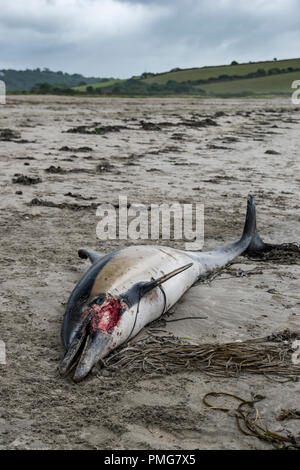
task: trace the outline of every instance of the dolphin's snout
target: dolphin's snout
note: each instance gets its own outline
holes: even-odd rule
[[[77,382],[83,379],[97,362],[108,353],[110,344],[112,339],[112,332],[120,320],[122,308],[120,300],[116,298],[108,298],[100,305],[93,303],[83,316],[82,324],[68,349],[59,369],[61,375],[64,376],[76,367],[73,379]]]
[[[111,334],[101,330],[89,335],[86,340],[85,346],[82,353],[74,374],[73,379],[76,382],[78,382],[85,378],[92,368],[101,358],[105,356],[107,352],[112,338]]]

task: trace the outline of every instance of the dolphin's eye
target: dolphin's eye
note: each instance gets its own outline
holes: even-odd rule
[[[94,301],[93,299],[93,304],[102,305],[105,300],[106,296],[105,298],[105,294],[100,294]]]

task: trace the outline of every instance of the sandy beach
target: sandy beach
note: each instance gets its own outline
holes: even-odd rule
[[[61,379],[57,368],[64,354],[60,331],[65,307],[71,291],[89,266],[89,262],[78,258],[77,250],[83,246],[106,252],[131,244],[132,240],[99,241],[96,234],[96,206],[103,203],[118,204],[119,194],[126,195],[130,204],[203,203],[205,210],[205,251],[239,238],[243,228],[248,193],[255,195],[258,229],[264,241],[274,243],[299,242],[300,224],[300,182],[299,135],[300,109],[288,99],[207,100],[192,98],[123,99],[119,98],[80,98],[48,96],[8,96],[6,105],[0,105],[1,255],[1,281],[0,338],[6,345],[7,365],[0,365],[0,449],[271,449],[271,444],[239,433],[233,415],[206,408],[202,401],[205,393],[223,391],[249,399],[254,395],[266,396],[257,406],[264,420],[274,432],[299,434],[299,420],[280,421],[276,419],[282,408],[299,408],[300,382],[279,382],[263,376],[243,374],[237,377],[214,377],[188,370],[179,374],[134,377],[97,368],[85,381],[75,384],[70,377]],[[299,258],[292,263],[277,261],[257,261],[240,256],[229,269],[207,284],[197,284],[188,291],[166,318],[201,317],[184,321],[157,323],[160,330],[199,344],[208,342],[221,343],[265,336],[288,328],[293,331],[300,330]],[[184,240],[156,240],[157,243],[184,249]],[[101,129],[98,133],[83,132],[82,126]]]

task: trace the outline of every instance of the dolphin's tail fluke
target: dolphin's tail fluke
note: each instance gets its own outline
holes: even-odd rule
[[[262,249],[264,248],[264,244],[256,230],[256,213],[254,199],[252,195],[249,195],[247,202],[247,209],[244,227],[242,235],[240,239],[232,243],[230,243],[213,251],[200,253],[194,253],[194,257],[190,251],[190,256],[197,259],[199,261],[206,271],[208,271],[225,265],[236,257],[250,249],[250,251]]]
[[[245,250],[246,253],[261,251],[266,248],[266,244],[265,244],[257,231],[256,222],[256,212],[255,207],[254,200],[253,196],[249,195],[248,200],[246,218],[244,229],[242,237],[240,241],[244,239],[249,239],[251,236],[250,242]]]
[[[217,249],[213,253],[223,252],[224,253],[228,253],[232,252],[232,254],[237,253],[236,256],[244,252],[256,238],[256,211],[254,199],[253,195],[249,195],[247,201],[247,208],[245,222],[243,231],[242,235],[240,239],[234,242]]]
[[[256,222],[256,211],[253,196],[249,195],[248,197],[247,210],[245,224],[243,234],[240,241],[247,239],[251,238],[250,242],[245,250],[247,253],[256,251],[255,252],[264,250],[266,246],[262,239],[257,231]]]
[[[248,246],[255,234],[256,230],[256,210],[254,201],[254,197],[251,195],[248,196],[247,205],[247,209],[245,223],[242,236],[240,240],[240,242],[244,241],[248,244],[246,245]]]
[[[248,247],[245,251],[247,253],[262,251],[263,251],[267,248],[267,244],[263,242],[263,241],[258,232],[256,230],[255,232],[250,243]]]

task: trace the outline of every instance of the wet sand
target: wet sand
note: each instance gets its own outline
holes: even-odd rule
[[[106,252],[131,244],[130,240],[100,241],[96,235],[96,206],[101,203],[117,204],[119,193],[127,195],[129,203],[205,203],[205,251],[240,237],[243,226],[247,194],[252,193],[256,199],[258,228],[264,240],[275,243],[299,241],[300,213],[299,108],[286,99],[264,100],[136,99],[92,99],[42,96],[8,97],[6,106],[0,106],[1,224],[1,340],[6,342],[7,366],[0,365],[0,449],[270,449],[271,445],[241,434],[237,429],[234,417],[205,407],[201,399],[209,391],[226,391],[250,400],[252,394],[267,397],[257,405],[261,414],[273,431],[299,433],[297,421],[276,421],[281,408],[298,408],[300,390],[298,382],[277,383],[266,377],[246,374],[236,378],[214,378],[192,371],[172,375],[135,377],[96,369],[84,382],[77,384],[58,375],[58,366],[64,354],[60,331],[65,306],[72,289],[90,264],[77,256],[78,247],[88,247]],[[161,330],[199,343],[235,341],[267,335],[287,328],[300,330],[299,263],[261,262],[239,257],[230,269],[256,272],[242,277],[226,270],[209,284],[199,284],[191,288],[173,309],[169,318],[200,315],[208,318],[157,324]],[[184,250],[184,241],[158,241]],[[89,126],[84,130],[99,129],[96,134],[78,132],[78,126]]]

